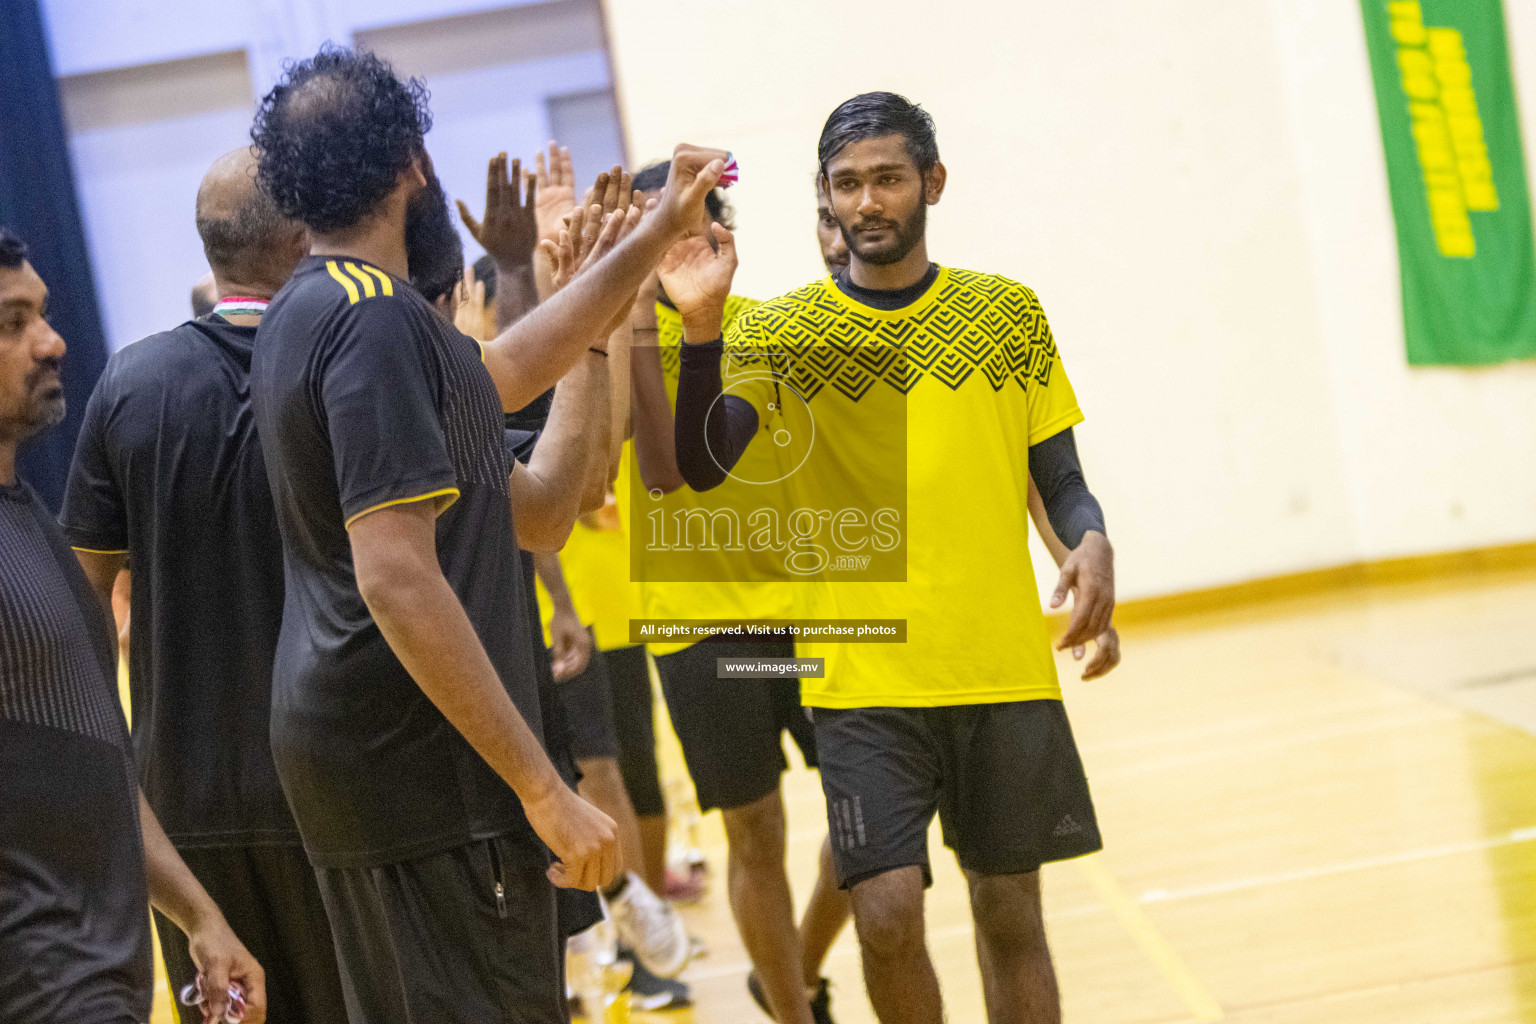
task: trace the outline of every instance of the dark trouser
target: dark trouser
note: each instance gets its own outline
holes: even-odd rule
[[[1041,864],[1098,851],[1102,845],[1087,782],[1062,703],[1055,699],[939,707],[816,708],[812,711],[838,881],[845,888],[895,868],[918,865],[931,885],[926,833],[935,813],[940,817],[945,845],[954,850],[963,869],[985,875],[1020,874],[1036,871]]]
[[[567,1024],[565,991],[563,943],[558,935],[555,890],[547,878],[548,852],[531,834],[483,840],[432,855],[375,867],[315,870],[335,937],[350,1024]]]
[[[645,649],[641,646],[629,646],[595,653],[603,659],[611,691],[613,719],[619,765],[630,800],[638,817],[664,816],[666,809],[656,756],[652,688]]]
[[[566,722],[570,754],[578,762],[590,759],[616,758],[618,751],[612,689],[603,652],[594,649],[585,669],[575,677],[553,683],[552,690],[562,706],[563,715]]]
[[[794,645],[792,640],[704,642],[656,659],[663,692],[702,811],[746,806],[776,790],[788,763],[782,747],[782,732],[789,731],[809,768],[817,765],[817,751],[813,727],[800,702],[800,679],[719,679],[716,658],[794,658]]]
[[[332,1024],[345,1019],[345,1006],[328,922],[312,868],[300,844],[289,845],[189,848],[178,852],[222,912],[234,932],[265,971],[269,1019],[276,1024]],[[173,1000],[199,973],[189,954],[187,940],[179,928],[157,912],[156,922]]]

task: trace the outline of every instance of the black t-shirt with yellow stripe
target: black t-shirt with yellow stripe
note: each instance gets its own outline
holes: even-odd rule
[[[512,527],[503,410],[477,343],[441,319],[407,283],[361,261],[318,257],[306,259],[270,306],[257,333],[251,394],[284,547],[287,587],[273,680],[272,743],[279,774],[312,860],[328,868],[396,862],[529,826],[513,793],[423,694],[381,635],[358,591],[346,526],[367,513],[392,504],[432,500],[439,507],[436,534],[438,561],[514,703],[537,736],[541,723],[525,592]]]

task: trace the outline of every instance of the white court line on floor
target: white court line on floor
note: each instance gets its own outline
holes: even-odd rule
[[[1309,868],[1177,889],[1154,889],[1143,892],[1139,900],[1143,903],[1163,902],[1223,894],[1291,882],[1308,880],[1375,868],[1405,864],[1465,853],[1473,853],[1515,844],[1536,841],[1536,826],[1515,830],[1505,835],[1428,847],[1417,850],[1341,862]]]
[[[1267,886],[1314,879],[1357,871],[1417,862],[1466,853],[1475,853],[1510,845],[1536,841],[1536,827],[1525,827],[1502,835],[1341,862],[1292,871],[1269,874],[1177,889],[1152,889],[1143,892],[1135,901],[1141,904],[1161,903],[1243,891]],[[696,963],[686,972],[684,980],[692,983],[736,975],[745,976],[751,965],[744,957],[703,965]],[[1103,904],[1095,903],[1066,908],[1045,914],[1046,923],[1109,911]],[[967,922],[928,931],[929,941],[968,937],[974,932],[973,923]],[[858,946],[850,933],[839,941],[828,956],[839,959],[858,955]]]
[[[1435,723],[1466,716],[1465,709],[1453,706],[1437,706],[1434,710],[1388,721],[1379,721],[1312,730],[1261,743],[1253,743],[1209,751],[1158,758],[1117,768],[1094,770],[1092,780],[1097,783],[1107,780],[1137,777],[1154,772],[1194,766],[1241,756],[1265,753],[1372,733]]]

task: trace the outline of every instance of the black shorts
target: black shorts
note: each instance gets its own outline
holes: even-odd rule
[[[575,677],[554,683],[555,693],[562,705],[569,732],[570,752],[577,761],[600,758],[617,758],[618,742],[615,731],[613,697],[605,661],[601,652],[594,649],[586,668]]]
[[[963,869],[982,874],[1027,874],[1046,862],[1081,856],[1101,849],[1102,844],[1083,768],[1062,703],[1056,699],[941,707],[816,708],[813,712],[836,871],[843,888],[899,867],[921,865],[926,885],[932,882],[926,833],[936,811],[940,817],[945,845],[954,850]]]
[[[603,660],[610,685],[619,766],[631,802],[638,817],[657,817],[667,813],[656,757],[652,687],[645,648],[641,646],[627,646],[597,653]]]
[[[749,804],[776,790],[787,765],[780,734],[788,729],[809,768],[818,764],[814,729],[800,701],[800,679],[719,679],[716,658],[794,658],[794,645],[792,640],[706,641],[655,659],[670,717],[679,738],[701,810],[728,809]]]
[[[564,945],[557,932],[556,893],[545,874],[549,861],[547,849],[530,835],[482,840],[433,855],[376,867],[315,870],[335,938],[351,1024],[388,1024],[405,1021],[431,1021],[435,1024],[566,1024]]]
[[[329,924],[313,870],[300,844],[180,849],[184,861],[222,912],[234,932],[265,971],[269,1020],[314,1024],[333,1024],[346,1018],[346,1009]],[[190,956],[186,936],[157,911],[156,923],[173,1000],[183,987],[196,981],[198,971]]]

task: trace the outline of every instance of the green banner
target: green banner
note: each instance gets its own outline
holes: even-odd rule
[[[1533,260],[1532,224],[1501,0],[1361,0],[1382,132],[1399,250],[1408,363],[1478,365],[1536,356],[1536,264]]]

